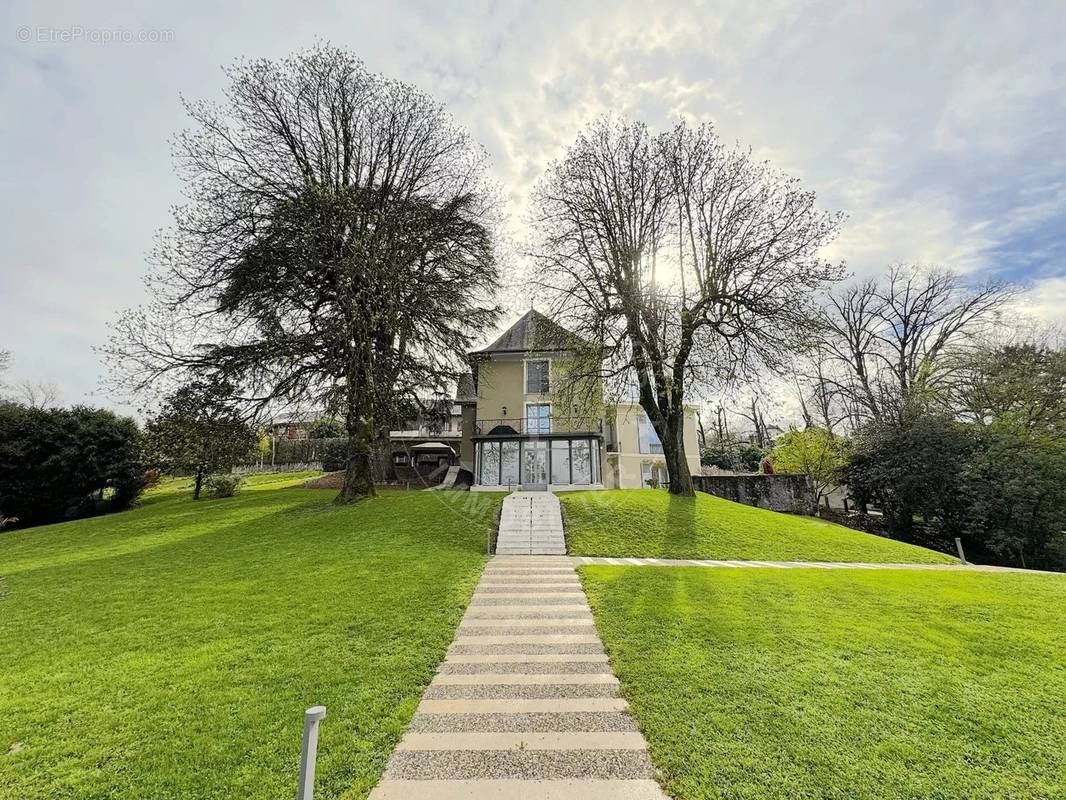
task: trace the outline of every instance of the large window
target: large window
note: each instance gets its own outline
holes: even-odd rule
[[[663,454],[663,450],[661,442],[652,424],[645,414],[641,414],[638,427],[639,447],[639,452],[643,454]]]
[[[666,470],[665,465],[655,462],[642,462],[641,469],[642,484],[644,488],[657,488],[666,487],[669,483]]]
[[[594,439],[573,439],[563,438],[548,440],[521,440],[483,441],[478,443],[476,468],[478,483],[484,486],[544,485],[549,484],[560,486],[597,484],[601,482],[598,441]]]
[[[589,440],[573,440],[571,449],[572,463],[572,483],[576,485],[587,485],[592,483],[592,466],[590,446]]]
[[[501,477],[500,483],[503,485],[515,485],[519,483],[519,451],[520,443],[517,441],[505,441],[501,443],[502,450]]]
[[[525,441],[522,445],[522,485],[546,485],[548,481],[548,449],[546,441]]]
[[[556,440],[551,443],[551,483],[558,485],[565,485],[571,483],[570,468],[570,440]]]
[[[480,472],[480,484],[488,486],[494,486],[499,485],[500,473],[500,442],[481,442]]]
[[[530,360],[525,362],[525,392],[528,394],[546,394],[550,391],[549,372],[550,362],[546,360]]]
[[[550,404],[544,403],[531,403],[526,405],[526,432],[532,434],[542,433],[545,434],[551,432],[551,427]]]

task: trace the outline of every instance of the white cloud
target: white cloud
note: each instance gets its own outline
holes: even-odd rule
[[[1061,147],[1066,120],[1066,7],[1041,0],[992,7],[926,3],[744,2],[598,4],[559,0],[511,3],[363,2],[301,8],[298,14],[279,1],[147,7],[133,2],[41,4],[20,0],[4,5],[0,60],[0,106],[6,111],[0,146],[7,155],[0,196],[5,249],[0,265],[0,346],[14,351],[21,377],[62,379],[68,400],[80,399],[93,389],[100,367],[91,352],[116,310],[139,301],[143,254],[180,195],[170,167],[167,139],[184,124],[178,96],[219,99],[224,84],[219,66],[240,55],[278,57],[321,38],[353,48],[374,69],[416,83],[441,98],[489,151],[517,227],[533,182],[590,118],[607,110],[626,112],[663,126],[679,114],[714,121],[725,140],[739,140],[815,189],[826,206],[851,216],[832,253],[866,275],[898,259],[942,263],[973,272],[993,268],[1036,278],[1051,294],[1066,271],[1066,235],[1059,224],[1066,211],[1066,156]],[[175,41],[157,45],[21,44],[12,33],[21,26],[73,26],[172,29]]]

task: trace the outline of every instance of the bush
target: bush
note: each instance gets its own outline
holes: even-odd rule
[[[763,460],[768,451],[758,447],[756,444],[716,440],[708,443],[700,452],[700,463],[707,466],[714,466],[731,471],[755,473],[759,471]]]
[[[144,489],[144,471],[140,461],[141,433],[132,419],[120,417],[109,411],[78,406],[70,409],[37,409],[13,403],[0,403],[0,506],[7,517],[15,517],[24,526],[60,521],[99,512],[120,510],[129,506]]]
[[[204,483],[204,489],[209,497],[216,498],[221,498],[232,497],[238,494],[244,482],[243,477],[239,475],[230,473],[224,474],[214,474],[207,477]]]
[[[344,423],[337,419],[325,417],[318,420],[312,425],[308,436],[313,439],[324,439],[345,437],[346,431]]]
[[[946,415],[909,413],[899,419],[868,424],[857,431],[842,475],[852,496],[861,507],[872,503],[883,513],[887,527],[896,538],[912,540],[915,530],[915,517],[939,521],[945,536],[955,536],[961,533],[961,519],[966,507],[960,477],[977,444],[972,429]]]
[[[325,464],[342,464],[334,469],[343,469],[348,441],[345,437],[320,439],[288,439],[280,438],[276,440],[273,458],[268,454],[263,461],[280,465],[294,463],[306,463],[321,461],[328,472],[331,468]]]

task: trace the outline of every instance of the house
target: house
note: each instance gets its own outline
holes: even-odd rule
[[[405,422],[401,428],[389,432],[389,462],[386,476],[391,480],[428,483],[439,483],[448,467],[457,463],[461,438],[462,406],[453,403],[446,418],[437,424],[429,424],[425,419],[417,418]]]
[[[455,403],[462,408],[460,464],[474,473],[474,490],[507,488],[544,489],[634,488],[663,485],[668,481],[661,443],[637,402],[605,404],[603,387],[598,381],[571,378],[581,340],[538,311],[530,310],[488,347],[469,354],[473,371],[459,382]],[[695,408],[686,410],[684,437],[690,471],[698,475],[699,469]]]

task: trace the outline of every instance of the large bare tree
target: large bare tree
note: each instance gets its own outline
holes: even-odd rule
[[[232,383],[253,410],[292,404],[339,409],[349,437],[348,466],[340,502],[373,494],[372,453],[401,401],[446,391],[462,370],[461,356],[498,315],[493,296],[499,279],[493,250],[498,196],[486,179],[486,156],[436,101],[410,85],[369,73],[352,53],[324,45],[278,62],[260,60],[241,62],[228,71],[230,82],[225,104],[186,103],[193,127],[176,138],[176,163],[190,202],[176,210],[173,229],[162,237],[154,255],[153,305],[122,316],[109,348],[130,388],[139,391],[175,373]]]
[[[635,385],[641,405],[662,442],[672,494],[691,495],[694,491],[683,442],[685,408],[696,384],[719,384],[763,370],[781,370],[790,354],[810,339],[815,293],[842,273],[818,254],[837,232],[841,218],[817,208],[814,194],[741,149],[724,147],[710,125],[691,126],[682,120],[671,130],[655,135],[645,124],[606,116],[589,125],[561,159],[550,166],[534,191],[534,282],[551,296],[557,317],[594,345],[586,361],[598,376],[621,385]]]
[[[883,278],[871,279],[830,295],[822,316],[822,334],[814,353],[817,366],[817,389],[824,403],[834,405],[853,428],[870,421],[881,422],[897,420],[910,408],[947,403],[954,383],[966,379],[966,350],[996,323],[1013,295],[1011,287],[996,280],[974,285],[947,269],[898,264],[890,267]]]

